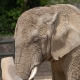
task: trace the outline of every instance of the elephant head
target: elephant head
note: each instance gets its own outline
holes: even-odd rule
[[[13,70],[15,70],[14,65],[14,64],[12,61],[11,63],[12,59],[13,58],[7,58],[2,60],[2,65],[3,74],[3,80],[9,80],[14,80],[14,78],[12,79],[13,78],[11,77],[15,76],[15,78],[15,80],[16,80],[16,78],[20,80],[21,78],[25,80],[25,79],[28,80],[32,80],[36,74],[37,72],[38,67],[42,62],[50,57],[50,56],[47,55],[50,54],[51,50],[50,51],[51,47],[51,40],[54,29],[54,23],[56,19],[59,12],[55,13],[54,15],[45,13],[45,14],[40,16],[36,21],[37,22],[36,26],[32,25],[30,24],[32,24],[31,21],[34,22],[35,19],[30,19],[34,16],[22,17],[26,14],[22,14],[22,15],[18,20],[16,27],[15,34],[14,39],[15,37],[15,63],[16,71],[13,71],[13,73],[11,71],[9,74],[8,70],[8,69],[10,66],[11,65],[13,66]],[[7,77],[9,77],[11,78],[7,78],[5,79],[6,75],[5,76],[4,71],[3,69],[4,69],[3,65],[5,65],[5,60],[8,61],[6,62],[11,64],[7,65],[7,71],[5,73],[7,73],[8,75]],[[17,72],[17,77],[14,74],[16,74]],[[13,76],[11,76],[12,73],[13,75]]]
[[[79,41],[80,40],[79,36],[79,32],[78,32],[76,27],[72,27],[74,26],[70,23],[72,23],[75,21],[71,22],[71,18],[66,18],[66,17],[68,13],[69,16],[73,17],[75,15],[69,15],[69,14],[71,11],[68,12],[67,12],[69,10],[70,8],[69,6],[65,5],[60,5],[58,6],[44,7],[31,9],[31,10],[24,12],[19,18],[16,25],[15,34],[14,39],[15,37],[15,67],[13,69],[15,70],[12,72],[14,75],[16,80],[16,78],[20,79],[28,80],[32,80],[36,74],[37,72],[38,66],[45,60],[47,60],[51,58],[49,57],[53,57],[53,59],[57,60],[58,58],[63,56],[79,45],[78,43]],[[55,39],[56,40],[62,41],[63,45],[61,43],[60,48],[58,44],[58,51],[59,52],[56,52],[57,49],[56,46],[53,44]],[[4,69],[3,65],[5,64],[4,62],[4,58],[2,61],[2,65],[3,77],[5,77],[7,78],[2,80],[15,80],[11,77],[11,79],[8,79],[4,73],[5,73],[3,69]],[[9,66],[11,65],[14,66],[14,64],[10,62],[9,61],[10,65],[8,65],[6,64],[8,67],[8,69],[10,69]],[[74,38],[73,34],[78,36],[76,36],[79,40],[75,39]],[[9,77],[12,76],[11,74],[7,71],[6,71],[9,75]],[[73,39],[74,43],[74,44],[71,42]],[[71,10],[75,11],[72,7]],[[66,37],[65,39],[64,35],[65,33]],[[67,13],[64,15],[64,12]],[[57,53],[55,54],[54,52],[55,52]],[[11,59],[7,60],[10,61],[10,60]],[[68,22],[69,20],[69,24]],[[70,48],[72,49],[69,49]],[[62,54],[59,54],[60,53]]]

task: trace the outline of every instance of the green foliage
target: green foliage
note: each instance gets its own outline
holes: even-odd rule
[[[16,22],[17,20],[20,15],[20,11],[19,10],[14,8],[13,10],[8,11],[4,11],[4,14],[0,16],[0,33],[5,34],[15,33],[14,32],[15,26],[16,26]]]
[[[23,0],[17,0],[17,4],[21,6],[23,5]]]
[[[40,0],[41,6],[44,6],[49,4],[50,0]]]
[[[15,9],[14,7],[12,11],[11,9],[8,13],[8,17],[12,19],[11,23],[11,27],[14,28],[15,28],[16,24],[16,22],[18,18],[21,14],[21,11],[17,8]]]
[[[26,3],[26,0],[0,0],[0,34],[13,34],[15,29],[16,23],[18,18],[24,11],[29,9],[32,8],[40,6],[50,5],[57,4],[66,4],[70,3],[75,5],[80,6],[80,5],[77,4],[80,4],[80,0],[28,0]]]
[[[15,29],[16,23],[18,18],[21,14],[21,11],[18,6],[16,7],[17,4],[16,3],[14,7],[14,5],[10,6],[12,5],[8,6],[10,5],[7,6],[6,4],[2,4],[0,7],[0,34],[13,34]],[[7,0],[2,0],[1,4],[3,1],[8,2],[10,0],[5,1]],[[6,6],[5,7],[5,5],[6,5]]]
[[[57,4],[70,4],[69,0],[52,0],[48,1],[49,6],[50,5]]]

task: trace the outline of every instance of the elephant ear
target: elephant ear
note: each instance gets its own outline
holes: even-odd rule
[[[60,11],[59,11],[53,15],[51,21],[47,23],[49,26],[49,28],[47,32],[48,38],[47,51],[47,56],[51,55],[49,54],[51,50],[51,45],[52,37],[54,30],[55,26],[54,23],[56,20]],[[48,59],[48,58],[47,57],[47,59]]]
[[[42,16],[39,17],[38,21],[37,20],[36,31],[33,31],[34,33],[31,34],[35,35],[35,33],[38,33],[38,35],[42,35],[42,37],[45,37],[45,36],[49,38],[46,38],[46,39],[49,39],[47,40],[48,42],[47,42],[47,57],[51,50],[50,49],[51,49],[51,37],[54,30],[54,23],[56,20],[60,11],[56,12],[54,15],[53,14],[45,13],[45,14],[43,14]],[[45,38],[44,39],[45,39]]]
[[[64,55],[68,54],[69,52],[80,45],[80,34],[77,28],[75,30],[73,29],[74,27],[73,25],[69,25],[69,26],[68,25],[65,25],[68,26],[69,28],[64,28],[64,27],[61,27],[62,30],[61,31],[59,31],[60,29],[58,29],[58,31],[56,33],[53,40],[54,40],[54,42],[58,41],[58,42],[62,42],[60,44],[58,44],[58,46],[59,48],[56,50],[51,52],[53,59],[55,59],[55,60],[59,60],[59,58],[62,58]],[[53,46],[55,46],[54,48],[56,47],[56,45],[54,45],[55,43],[53,43]],[[52,47],[52,50],[53,50],[53,47]],[[66,31],[66,34],[65,34]],[[67,33],[69,33],[67,34]],[[64,38],[64,37],[66,37]],[[58,27],[59,27],[59,26]],[[72,29],[71,28],[72,28]],[[60,34],[59,33],[60,33]],[[57,43],[56,43],[57,44]],[[60,46],[60,47],[59,46]]]
[[[54,37],[52,41],[52,44],[51,49],[52,47],[51,52],[52,56],[54,60],[59,60],[59,58],[61,58],[67,54],[75,48],[79,46],[80,44],[80,35],[79,37],[80,34],[78,29],[79,28],[73,25],[65,25],[61,26],[59,25],[56,30],[56,35],[55,33]],[[73,29],[74,28],[76,29]],[[76,38],[75,39],[75,37],[76,37]],[[53,44],[53,42],[54,42],[54,43]]]
[[[57,18],[57,17],[60,12],[59,10],[58,12],[54,14],[51,21],[50,20],[50,24],[54,23]]]
[[[55,24],[54,24],[60,12],[59,10],[58,12],[53,15],[51,20],[48,22],[47,23],[49,27],[49,30],[47,32],[48,36],[51,37],[53,33],[54,29],[55,31],[54,27],[55,29]]]

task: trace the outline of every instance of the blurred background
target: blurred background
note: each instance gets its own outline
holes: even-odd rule
[[[6,36],[11,35],[9,36],[13,36],[15,28],[16,23],[19,16],[25,11],[35,7],[43,6],[47,5],[62,4],[72,4],[78,7],[80,7],[80,0],[0,0],[0,36],[4,36],[5,35]]]

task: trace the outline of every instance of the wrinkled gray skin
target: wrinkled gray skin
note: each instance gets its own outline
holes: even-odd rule
[[[69,26],[68,23],[68,19],[70,23],[75,26],[80,29],[79,25],[77,25],[77,23],[79,24],[78,20],[80,21],[80,19],[77,19],[80,17],[80,12],[78,12],[79,10],[73,6],[69,5],[52,5],[54,6],[46,7],[42,7],[31,9],[23,13],[19,18],[17,22],[15,33],[14,39],[15,37],[15,42],[16,48],[15,46],[16,51],[15,58],[15,63],[17,74],[20,77],[25,80],[29,80],[28,79],[32,70],[35,66],[39,66],[40,64],[46,60],[50,61],[52,67],[53,79],[54,80],[80,80],[80,52],[80,47],[77,47],[80,45],[76,45],[78,42],[75,45],[76,39],[74,40],[74,37],[76,36],[71,35],[74,42],[74,43],[71,42],[70,44],[72,44],[74,44],[72,48],[72,45],[70,50],[65,52],[65,50],[62,52],[64,53],[62,57],[61,55],[61,59],[57,60],[55,60],[59,58],[55,58],[54,53],[55,55],[55,51],[59,51],[58,50],[63,48],[63,50],[66,42],[67,44],[68,35],[69,35],[72,30],[73,33],[75,32],[78,36],[78,32],[71,29],[73,28],[71,27],[69,27],[69,32],[66,28],[65,32],[63,27],[60,26],[64,25],[65,27],[65,25]],[[62,33],[61,35],[56,38],[56,36],[55,36],[57,33]],[[63,29],[59,32],[57,31],[60,29]],[[77,15],[79,16],[75,16],[75,14]],[[75,18],[76,20],[76,21],[74,20]],[[74,14],[71,13],[73,12]],[[59,26],[60,28],[58,29]],[[71,19],[72,17],[72,21]],[[60,57],[59,55],[58,57]],[[63,33],[62,32],[63,30]],[[70,46],[69,47],[70,49]],[[64,55],[65,54],[67,55]]]

